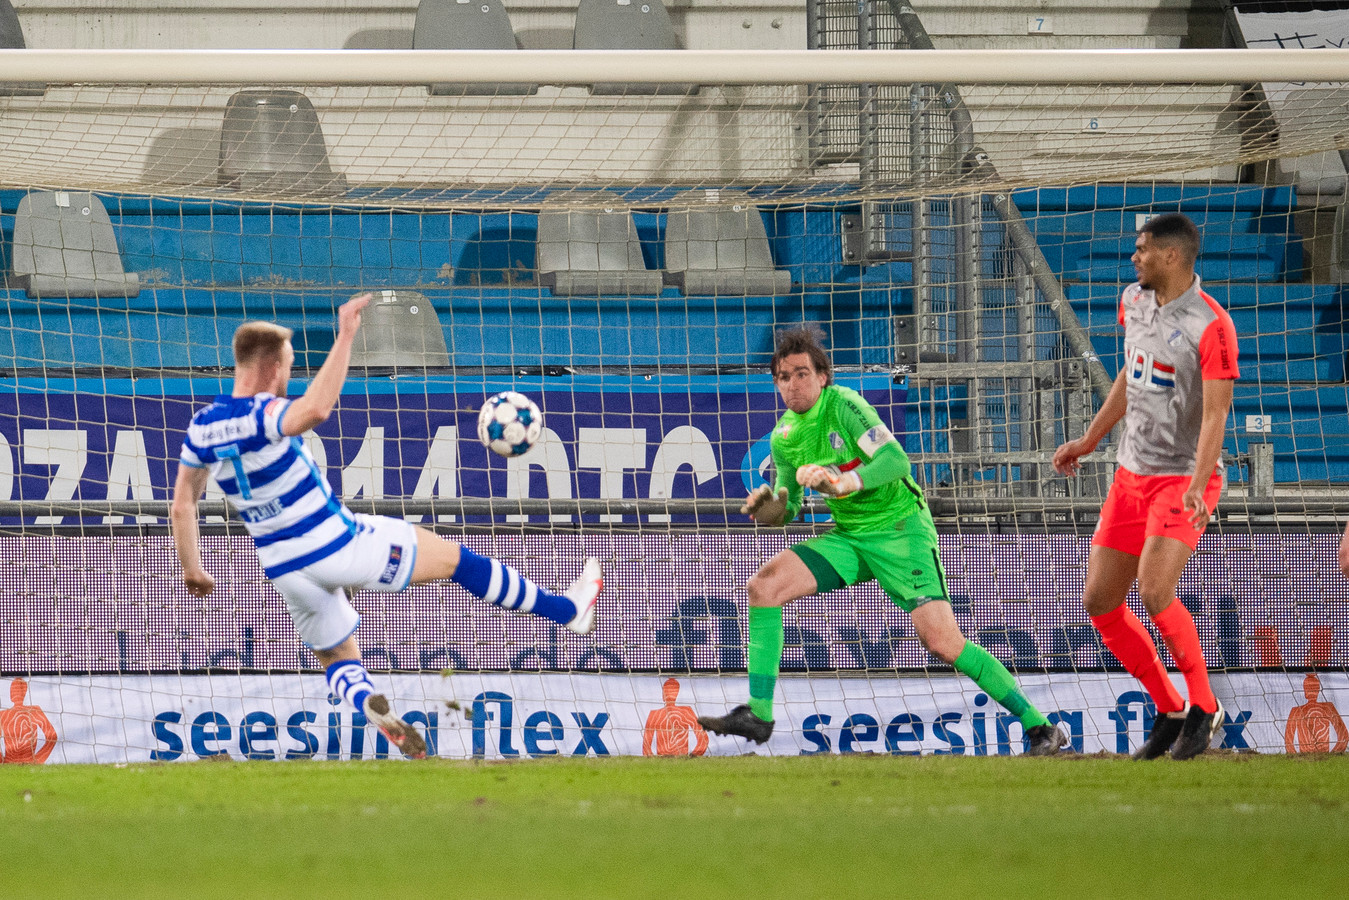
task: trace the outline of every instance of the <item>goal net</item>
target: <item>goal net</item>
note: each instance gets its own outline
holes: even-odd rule
[[[1229,714],[1223,747],[1269,751],[1320,746],[1296,710],[1309,700],[1349,701],[1346,588],[1335,558],[1349,456],[1342,279],[1345,67],[1315,54],[1028,54],[827,51],[793,54],[249,54],[48,56],[0,51],[0,195],[8,314],[0,324],[0,677],[0,709],[40,709],[4,738],[9,759],[53,745],[52,761],[387,755],[385,740],[336,703],[259,568],[251,540],[212,487],[203,503],[203,552],[218,588],[200,601],[183,589],[166,518],[184,428],[195,408],[231,388],[230,336],[242,321],[268,318],[295,329],[296,395],[332,346],[336,305],[358,291],[376,291],[336,415],[305,439],[332,488],[356,510],[408,517],[560,589],[595,555],[606,570],[597,631],[588,638],[475,601],[451,584],[356,596],[362,650],[376,680],[443,757],[703,752],[685,708],[714,715],[745,699],[745,581],[767,558],[831,524],[818,500],[788,530],[754,529],[736,512],[745,494],[770,476],[767,436],[782,410],[766,368],[778,328],[819,327],[841,383],[861,391],[904,442],[936,516],[952,604],[963,631],[1006,663],[1079,751],[1126,751],[1142,742],[1154,710],[1095,635],[1080,602],[1089,538],[1114,462],[1110,441],[1070,480],[1047,465],[1057,443],[1080,434],[1122,364],[1116,309],[1139,226],[1158,212],[1184,211],[1203,232],[1200,276],[1238,324],[1242,374],[1223,446],[1227,493],[1180,586]],[[1012,753],[1022,749],[1021,725],[922,648],[907,617],[871,582],[790,605],[773,752]],[[507,462],[476,440],[476,412],[487,396],[511,388],[539,402],[547,429],[536,448]],[[713,737],[708,753],[744,752],[738,740]],[[899,21],[892,46],[921,46]],[[823,16],[818,46],[840,46]]]

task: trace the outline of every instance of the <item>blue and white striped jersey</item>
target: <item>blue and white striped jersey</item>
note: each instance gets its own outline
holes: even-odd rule
[[[335,497],[300,438],[281,433],[281,420],[292,401],[264,393],[251,397],[220,396],[193,416],[182,447],[180,463],[193,468],[207,467],[252,536],[266,577],[274,578],[309,565],[336,553],[356,536],[356,526],[352,513]]]

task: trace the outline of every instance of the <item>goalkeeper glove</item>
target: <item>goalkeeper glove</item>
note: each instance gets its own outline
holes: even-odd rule
[[[836,498],[845,497],[862,489],[863,487],[860,477],[853,471],[842,472],[833,467],[826,467],[815,465],[807,465],[797,469],[797,480],[802,486],[812,488],[824,495]]]
[[[762,485],[750,493],[739,512],[751,517],[756,523],[771,526],[785,525],[788,499],[788,491],[786,487],[779,488],[776,493],[767,485]]]

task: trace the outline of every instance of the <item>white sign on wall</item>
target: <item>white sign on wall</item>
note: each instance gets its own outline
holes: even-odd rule
[[[926,677],[826,675],[780,679],[776,733],[761,749],[735,738],[705,735],[696,723],[695,714],[720,714],[746,698],[745,677],[516,673],[469,675],[398,674],[374,677],[406,719],[424,730],[435,755],[451,758],[511,758],[624,755],[735,755],[751,750],[773,755],[873,752],[895,754],[1002,755],[1022,752],[1021,725],[966,679],[949,675]],[[12,703],[0,709],[0,759],[9,762],[125,762],[191,760],[223,754],[235,759],[368,758],[392,755],[385,739],[350,709],[330,701],[322,677],[314,675],[106,676],[0,681],[0,697],[8,694]],[[1349,708],[1349,674],[1277,673],[1215,674],[1214,690],[1227,707],[1220,747],[1238,751],[1297,752],[1344,750],[1349,738],[1340,710]],[[1021,682],[1031,700],[1069,733],[1072,748],[1080,752],[1131,752],[1151,727],[1152,709],[1136,681],[1119,673],[1023,675]]]

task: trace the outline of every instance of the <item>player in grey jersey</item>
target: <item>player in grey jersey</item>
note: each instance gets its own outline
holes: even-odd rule
[[[1236,332],[1229,314],[1202,289],[1195,267],[1200,242],[1198,230],[1188,218],[1175,212],[1150,219],[1139,231],[1133,261],[1139,280],[1123,291],[1118,318],[1125,331],[1125,363],[1106,399],[1082,437],[1062,444],[1052,462],[1063,475],[1077,472],[1081,456],[1091,452],[1122,418],[1124,423],[1116,474],[1092,539],[1083,602],[1107,648],[1143,683],[1158,709],[1151,733],[1134,758],[1153,759],[1169,751],[1174,759],[1186,759],[1204,752],[1224,720],[1223,708],[1212,692],[1195,624],[1175,593],[1183,570],[1194,551],[1220,495],[1224,478],[1218,461],[1238,370]],[[1124,601],[1136,579],[1140,599],[1183,674],[1191,702],[1185,704],[1162,664],[1150,634]]]

